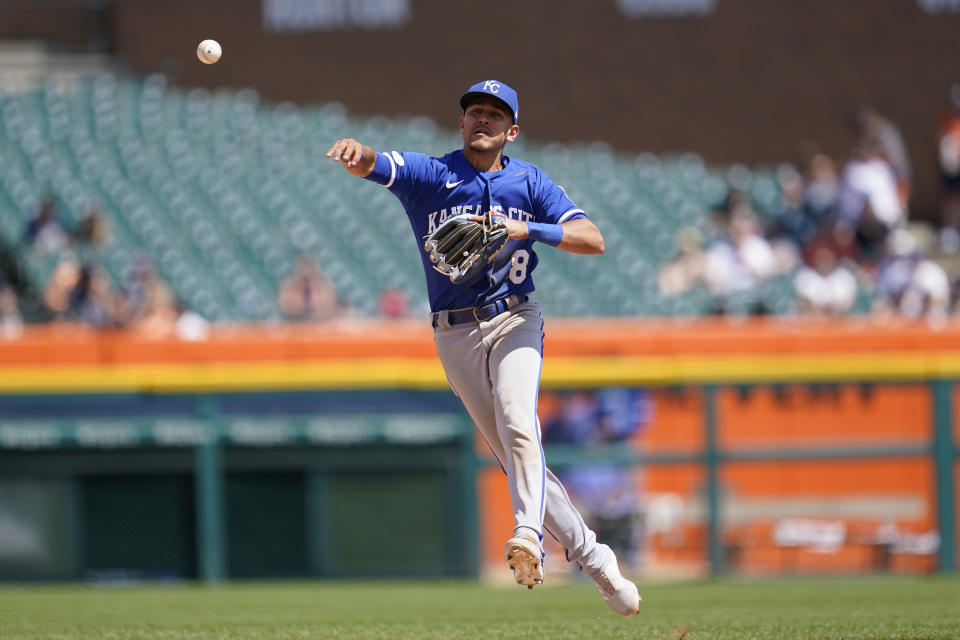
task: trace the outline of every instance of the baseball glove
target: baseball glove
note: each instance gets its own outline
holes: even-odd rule
[[[424,246],[436,270],[448,276],[453,284],[459,284],[470,279],[481,271],[505,245],[508,239],[508,231],[502,215],[488,212],[482,222],[470,220],[467,215],[459,215],[449,218],[436,228],[426,239]]]

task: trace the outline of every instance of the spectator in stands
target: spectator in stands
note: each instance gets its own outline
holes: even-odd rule
[[[859,146],[844,169],[841,181],[837,224],[846,226],[855,233],[862,259],[873,260],[882,253],[885,240],[890,231],[903,226],[906,221],[906,211],[902,205],[897,187],[897,177],[892,167],[886,159],[877,140],[868,139]]]
[[[705,257],[703,236],[696,228],[686,227],[679,230],[676,234],[676,242],[677,250],[672,259],[660,266],[658,274],[658,285],[661,295],[668,298],[682,295],[705,281],[704,272]]]
[[[151,277],[150,282],[146,283],[145,299],[141,307],[137,309],[131,320],[131,327],[135,330],[149,338],[158,339],[165,338],[175,335],[179,313],[176,307],[173,294],[167,285],[158,276],[155,271],[151,271]]]
[[[111,235],[109,225],[99,206],[91,202],[76,231],[76,242],[78,251],[82,255],[86,255],[91,252],[95,253],[103,250],[109,243]]]
[[[296,260],[293,271],[281,282],[278,294],[278,304],[281,311],[286,318],[293,320],[327,320],[336,317],[341,311],[332,281],[320,271],[312,256],[302,255]]]
[[[128,308],[128,323],[135,325],[141,325],[147,318],[151,319],[144,326],[148,327],[161,321],[166,317],[170,318],[169,325],[172,329],[176,315],[174,310],[173,295],[168,285],[156,270],[153,262],[149,256],[141,255],[135,261],[133,267],[130,271],[123,286],[124,295]]]
[[[809,244],[806,251],[806,265],[799,269],[794,278],[794,286],[797,298],[797,306],[800,313],[812,315],[844,315],[852,309],[856,301],[858,289],[857,279],[853,272],[839,261],[829,236],[822,236],[818,240]]]
[[[60,219],[53,199],[49,196],[42,203],[38,210],[27,222],[25,233],[25,243],[30,247],[42,253],[53,254],[61,254],[70,248],[71,240]]]
[[[839,196],[840,186],[836,163],[832,157],[824,153],[814,153],[810,158],[806,171],[804,193],[804,209],[807,216],[814,224],[818,233],[835,216]]]
[[[926,317],[942,318],[949,312],[951,288],[948,276],[939,264],[924,257],[916,239],[907,229],[897,229],[888,236],[885,256],[878,265],[877,288],[878,295],[874,312],[882,314],[897,313],[910,318]]]
[[[873,107],[869,105],[860,105],[853,112],[853,124],[858,146],[862,146],[872,144],[877,146],[880,156],[893,168],[896,178],[902,206],[906,209],[912,178],[912,171],[908,151],[902,135],[896,126]]]
[[[83,263],[72,257],[63,260],[56,266],[45,288],[43,296],[45,305],[59,320],[76,320],[98,327],[114,327],[122,324],[127,315],[125,301],[111,286],[106,274],[91,263]]]
[[[707,249],[704,262],[705,281],[713,295],[723,296],[734,291],[752,289],[777,273],[777,258],[771,246],[761,233],[758,217],[746,195],[741,192],[732,192],[725,211],[717,218],[719,235]]]
[[[938,163],[941,182],[941,219],[944,229],[941,239],[941,247],[948,253],[960,253],[960,81],[950,87],[948,108],[941,121],[938,134]]]
[[[779,207],[772,215],[763,234],[767,240],[773,252],[775,264],[774,270],[776,274],[793,272],[801,262],[800,249],[816,231],[818,223],[808,218],[804,203],[804,182],[802,174],[792,164],[784,163],[775,170],[779,194]]]
[[[382,290],[378,298],[378,308],[381,316],[389,318],[401,318],[409,315],[409,301],[407,295],[402,289],[395,287],[387,287]]]
[[[112,287],[106,274],[98,267],[91,263],[81,263],[79,269],[76,281],[68,296],[68,316],[97,327],[115,327],[123,324],[128,314],[126,303],[122,296]]]
[[[805,186],[803,177],[797,169],[791,165],[785,164],[778,168],[776,174],[779,197],[778,208],[771,213],[775,227],[771,233],[777,237],[785,237],[796,246],[803,246],[817,233],[818,224],[816,220],[808,216],[805,200]]]
[[[20,336],[23,331],[23,320],[19,308],[18,296],[13,286],[0,279],[0,339],[14,339]]]
[[[54,267],[48,280],[44,287],[43,296],[44,306],[58,319],[64,319],[69,311],[70,303],[70,294],[78,282],[80,271],[80,263],[72,257],[63,259]]]
[[[159,276],[152,272],[151,280],[148,286],[147,299],[137,314],[132,316],[131,329],[146,338],[158,340],[174,338],[186,341],[199,341],[207,339],[210,332],[210,322],[194,311],[184,302],[176,298],[171,290]]]
[[[822,244],[828,236],[834,236],[831,240],[837,257],[852,257],[857,253],[843,227],[836,227],[837,207],[840,185],[835,162],[829,155],[819,152],[812,152],[803,173],[791,164],[784,164],[779,167],[776,174],[779,191],[779,207],[772,214],[774,228],[769,232],[771,243],[777,256],[778,269],[779,273],[793,273],[800,265],[804,256],[809,257],[808,247],[811,243]]]

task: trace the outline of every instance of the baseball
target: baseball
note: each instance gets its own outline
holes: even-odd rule
[[[198,45],[197,52],[198,59],[205,64],[214,64],[219,60],[222,54],[222,50],[220,45],[216,40],[210,39],[205,39]]]

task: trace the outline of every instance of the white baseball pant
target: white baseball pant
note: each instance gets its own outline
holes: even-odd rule
[[[516,528],[527,527],[542,539],[544,527],[565,549],[568,561],[579,563],[585,572],[600,571],[609,561],[609,548],[597,544],[595,534],[586,524],[558,479],[545,465],[536,410],[542,360],[543,322],[539,303],[528,301],[485,322],[471,322],[450,326],[440,322],[434,333],[435,345],[449,383],[507,475]]]

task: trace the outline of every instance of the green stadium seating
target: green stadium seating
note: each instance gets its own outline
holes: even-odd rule
[[[66,226],[78,225],[91,202],[99,204],[110,225],[112,238],[99,259],[116,284],[125,281],[139,258],[148,255],[180,299],[214,321],[278,321],[276,295],[280,282],[301,253],[313,254],[344,300],[361,313],[376,314],[378,293],[387,286],[406,291],[416,312],[425,310],[423,278],[403,211],[388,192],[357,182],[322,156],[330,142],[346,131],[381,149],[411,149],[440,155],[460,145],[457,134],[419,116],[352,118],[337,102],[303,108],[289,103],[263,104],[254,90],[220,91],[172,88],[162,75],[129,78],[106,74],[65,80],[55,77],[27,92],[0,87],[0,242],[17,249],[17,257],[35,291],[40,291],[53,265],[19,245],[26,220],[48,193],[54,196]],[[732,187],[745,189],[764,212],[776,205],[777,192],[773,174],[744,167],[710,168],[695,152],[666,156],[620,153],[603,143],[529,145],[521,136],[510,152],[542,166],[606,231],[607,253],[591,260],[556,251],[540,251],[545,268],[537,271],[538,299],[550,315],[694,315],[713,311],[718,303],[700,288],[676,300],[663,300],[655,285],[659,265],[673,256],[676,231],[690,226],[709,236],[709,212],[721,205]],[[789,278],[782,278],[725,303],[734,314],[759,302],[781,314],[790,311],[793,293]]]

